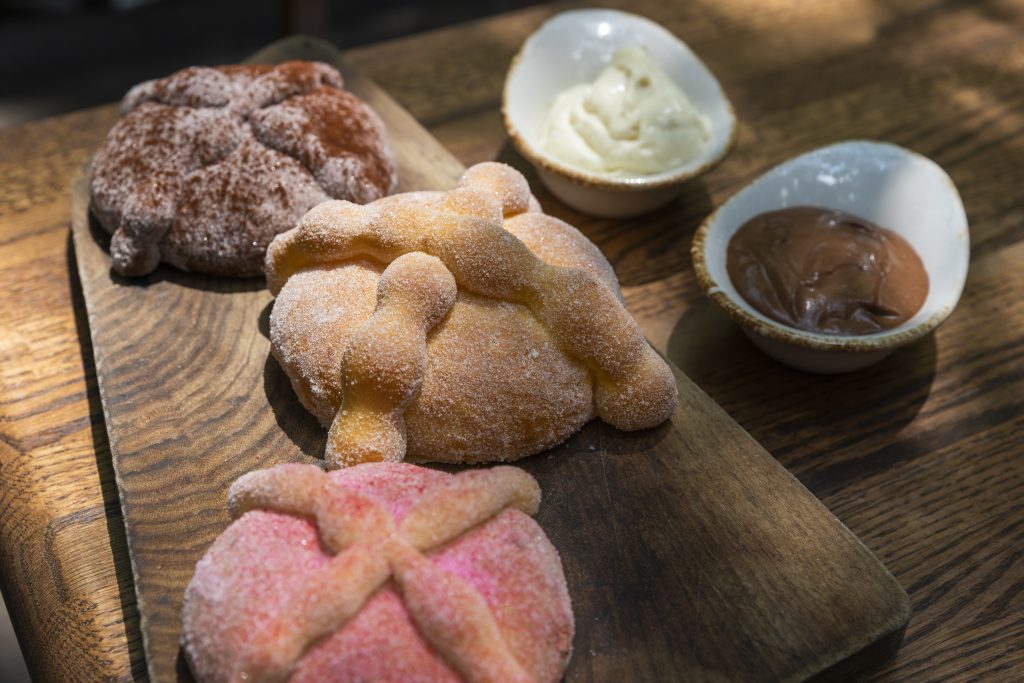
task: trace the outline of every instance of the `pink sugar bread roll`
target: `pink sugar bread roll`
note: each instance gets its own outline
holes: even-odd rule
[[[369,463],[327,473],[312,465],[282,465],[244,475],[232,486],[228,504],[235,521],[221,534],[198,563],[184,598],[182,644],[190,666],[199,683],[288,681],[292,683],[365,681],[388,682],[548,682],[561,680],[570,656],[575,621],[558,553],[530,515],[536,512],[541,492],[532,477],[515,467],[502,467],[451,474],[403,463]]]

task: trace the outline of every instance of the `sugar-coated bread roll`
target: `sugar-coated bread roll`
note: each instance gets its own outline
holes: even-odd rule
[[[568,592],[558,553],[530,516],[537,511],[541,493],[534,479],[518,468],[504,467],[450,474],[402,463],[372,463],[327,473],[312,465],[281,465],[242,476],[230,489],[229,508],[234,521],[207,550],[186,590],[183,612],[182,646],[193,673],[200,683],[437,682],[552,683],[561,679],[571,653],[574,624]]]
[[[412,459],[452,462],[508,461],[524,457],[561,443],[596,415],[620,429],[633,430],[655,426],[671,416],[678,398],[673,372],[650,346],[625,308],[614,272],[599,250],[575,228],[539,211],[524,177],[507,165],[486,162],[470,168],[454,191],[398,194],[362,206],[343,201],[324,202],[306,214],[295,229],[276,237],[267,252],[267,284],[277,296],[270,320],[272,351],[290,378],[300,400],[329,430],[326,455],[331,465]]]
[[[123,118],[113,127],[92,161],[91,206],[101,225],[112,235],[110,248],[114,270],[125,276],[149,274],[163,260],[185,270],[228,276],[261,275],[266,247],[275,235],[293,227],[302,215],[316,204],[332,198],[366,203],[393,191],[397,178],[392,154],[382,122],[366,104],[342,88],[342,74],[324,63],[293,61],[278,65],[241,65],[188,68],[162,79],[136,85],[122,101]]]

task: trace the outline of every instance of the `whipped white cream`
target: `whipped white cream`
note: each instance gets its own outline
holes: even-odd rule
[[[699,155],[709,140],[709,122],[694,107],[686,95],[654,62],[642,47],[623,47],[616,52],[610,65],[604,69],[593,83],[577,85],[561,93],[554,101],[543,128],[541,143],[549,152],[567,164],[590,171],[621,176],[655,174],[684,165]]]

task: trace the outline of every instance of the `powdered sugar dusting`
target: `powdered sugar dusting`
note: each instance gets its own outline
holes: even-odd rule
[[[297,61],[278,65],[248,65],[186,68],[164,79],[138,84],[122,100],[123,118],[115,125],[94,158],[91,191],[94,211],[102,225],[112,234],[111,251],[114,269],[125,276],[150,273],[162,259],[187,270],[234,276],[260,275],[264,253],[271,237],[292,227],[307,210],[330,197],[366,202],[388,194],[396,183],[393,157],[382,122],[368,106],[341,88],[342,74],[327,64]]]
[[[508,218],[503,225],[505,229],[524,243],[535,254],[547,263],[557,266],[582,269],[590,273],[607,286],[620,301],[624,301],[613,268],[595,244],[588,239],[578,230],[560,219],[538,212],[527,212]]]
[[[344,198],[362,204],[372,201],[393,190],[397,183],[394,159],[389,146],[385,144],[386,132],[379,118],[350,93],[332,88],[321,87],[308,93],[294,96],[280,103],[253,113],[251,120],[255,136],[266,145],[299,159],[333,198]]]

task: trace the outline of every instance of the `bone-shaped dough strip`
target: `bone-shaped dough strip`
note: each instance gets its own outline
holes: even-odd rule
[[[284,683],[310,644],[337,631],[359,612],[368,597],[387,581],[392,571],[386,557],[367,544],[356,543],[334,558],[323,571],[313,575],[276,622],[255,633],[248,641],[236,665],[231,680],[237,683]]]
[[[531,516],[536,513],[540,502],[540,489],[535,479],[524,471],[515,467],[499,466],[491,469],[465,471],[426,493],[406,514],[399,527],[402,535],[415,549],[426,550],[438,546],[496,515],[506,508],[516,508]]]
[[[290,276],[307,268],[332,264],[347,259],[352,254],[368,256],[387,263],[405,253],[423,250],[423,239],[437,219],[437,207],[449,192],[413,192],[386,197],[366,205],[337,200],[323,202],[305,214],[297,227],[287,233],[288,239],[275,239],[268,248],[265,267],[268,288],[275,297]],[[540,209],[523,176],[504,164],[483,162],[467,170],[459,184],[459,188],[473,188],[475,192],[461,194],[448,200],[449,205],[461,213],[500,224],[503,217]]]
[[[252,509],[267,508],[302,516],[315,516],[318,500],[324,496],[323,488],[328,482],[328,476],[316,466],[297,464],[283,464],[278,466],[246,473],[233,482],[228,492],[228,510],[232,519],[237,519]]]
[[[298,464],[285,464],[274,467],[250,472],[238,478],[229,489],[228,505],[231,518],[236,519],[251,509],[272,509],[316,520],[323,543],[334,552],[339,552],[370,531],[384,536],[393,530],[393,522],[386,513],[382,515],[378,505],[357,494],[343,489],[331,491],[329,496],[325,491],[330,481],[326,473],[314,466]]]
[[[406,606],[424,637],[470,683],[532,683],[533,679],[516,660],[508,649],[498,625],[485,601],[474,588],[457,577],[438,568],[408,545],[399,543],[391,555],[393,572]]]
[[[354,335],[342,359],[343,395],[341,408],[329,430],[326,455],[333,464],[344,466],[370,461],[401,461],[406,451],[404,411],[420,389],[426,369],[427,358],[426,337],[430,329],[440,321],[454,303],[456,295],[456,281],[438,258],[414,251],[397,258],[385,269],[378,283],[378,303],[375,311]]]

